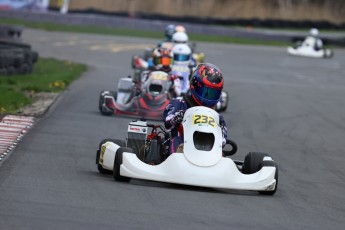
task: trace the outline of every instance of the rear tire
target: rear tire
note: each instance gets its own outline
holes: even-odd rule
[[[134,153],[133,149],[129,148],[128,148],[122,147],[124,148],[119,148],[116,153],[116,155],[114,161],[114,165],[113,176],[116,181],[124,182],[128,182],[132,179],[131,178],[123,176],[120,175],[120,167],[123,161],[123,153],[126,152],[132,152],[134,155]]]
[[[328,50],[327,55],[326,59],[327,58],[332,58],[334,54],[332,50]]]
[[[242,171],[245,174],[250,174],[258,172],[263,166],[274,166],[276,169],[275,175],[276,185],[274,190],[272,191],[259,191],[260,194],[267,195],[271,195],[275,194],[276,191],[278,186],[278,168],[275,162],[273,161],[263,161],[264,157],[269,156],[271,155],[264,153],[255,152],[251,152],[246,155],[243,166]]]
[[[112,142],[120,146],[120,147],[124,147],[126,146],[126,142],[122,140],[112,139],[104,139],[100,142],[99,147],[96,153],[96,162],[98,170],[101,174],[112,174],[112,170],[108,170],[103,168],[101,164],[99,162],[101,150],[102,145],[107,142]]]

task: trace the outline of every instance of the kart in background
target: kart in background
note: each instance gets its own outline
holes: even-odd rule
[[[298,42],[292,47],[288,47],[287,50],[288,54],[296,56],[300,56],[318,58],[332,58],[334,54],[332,50],[324,48],[316,50],[315,48],[307,43]]]
[[[157,120],[161,120],[163,116],[163,112],[168,103],[169,103],[168,92],[171,86],[171,81],[166,73],[161,71],[155,71],[148,75],[148,79],[143,79],[139,81],[129,78],[121,78],[118,83],[118,87],[117,91],[111,91],[105,90],[100,93],[99,100],[99,110],[102,115],[120,115],[133,116],[141,118]]]

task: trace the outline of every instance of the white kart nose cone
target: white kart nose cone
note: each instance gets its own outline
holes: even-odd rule
[[[219,162],[222,156],[222,134],[221,129],[219,125],[219,114],[212,109],[206,107],[198,106],[192,108],[187,111],[184,117],[183,125],[184,129],[184,153],[188,161],[196,165],[201,166],[210,166],[214,165]]]

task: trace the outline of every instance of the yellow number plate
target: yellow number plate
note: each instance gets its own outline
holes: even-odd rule
[[[215,127],[215,122],[214,118],[209,116],[203,115],[194,115],[192,121],[193,119],[193,124],[203,124],[212,125],[210,126]]]
[[[152,79],[155,80],[167,80],[167,75],[165,74],[161,74],[163,73],[155,72],[157,73],[153,73],[151,76]]]

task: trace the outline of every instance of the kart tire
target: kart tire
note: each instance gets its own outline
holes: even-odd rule
[[[110,170],[104,169],[101,164],[99,164],[100,153],[101,151],[101,146],[105,143],[109,141],[110,142],[112,142],[120,146],[120,147],[124,147],[126,146],[126,142],[122,140],[112,139],[104,139],[100,142],[99,147],[96,153],[96,162],[98,170],[101,174],[112,174],[112,171]]]
[[[25,63],[22,63],[18,68],[17,70],[19,74],[27,74],[29,70],[29,66]]]
[[[266,153],[254,152],[249,152],[245,157],[245,158],[243,166],[242,171],[244,174],[250,174],[258,172],[260,169],[259,167],[265,156],[269,156],[270,155]]]
[[[114,165],[113,176],[116,181],[124,182],[128,182],[132,179],[131,178],[123,176],[120,175],[120,167],[123,161],[123,153],[126,152],[130,152],[134,153],[133,149],[124,147],[122,147],[117,150],[114,161]]]
[[[131,68],[134,69],[135,69],[135,61],[134,60],[136,55],[133,55],[131,59]]]
[[[259,191],[260,194],[267,195],[272,195],[276,192],[278,185],[278,168],[275,162],[273,161],[263,161],[264,156],[268,156],[270,155],[266,153],[252,152],[251,152],[246,155],[243,166],[242,171],[245,174],[250,174],[258,172],[263,166],[272,166],[276,167],[275,177],[276,181],[276,185],[274,190],[272,191]]]
[[[326,49],[324,49],[324,58],[332,58],[334,54],[332,50],[328,49],[330,50]]]
[[[38,52],[32,51],[32,62],[35,63],[38,61],[39,57],[39,56]]]
[[[143,57],[144,60],[147,61],[151,58],[152,54],[152,50],[150,49],[145,49]]]
[[[107,116],[109,116],[113,114],[113,112],[109,111],[105,111],[103,110],[103,106],[102,106],[104,102],[104,95],[102,95],[103,91],[100,93],[99,100],[99,109],[101,114]]]
[[[229,93],[227,91],[223,91],[226,93],[226,104],[221,110],[222,112],[226,111],[226,110],[228,106],[229,98]]]
[[[15,74],[16,73],[16,69],[12,66],[8,66],[10,67],[7,67],[7,75],[10,76]]]
[[[278,185],[278,167],[276,163],[274,162],[267,161],[263,161],[260,166],[261,169],[264,166],[274,166],[276,168],[275,177],[276,182],[275,189],[271,191],[259,191],[260,194],[265,195],[274,195],[276,193]]]
[[[237,151],[238,150],[238,146],[237,146],[236,142],[233,141],[229,139],[226,140],[226,145],[229,145],[233,148],[230,151],[223,149],[223,156],[230,156],[234,155]]]

